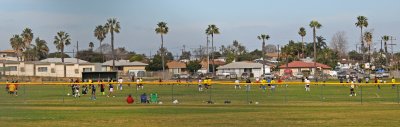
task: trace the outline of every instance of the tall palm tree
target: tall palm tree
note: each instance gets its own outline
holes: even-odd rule
[[[92,42],[89,43],[90,50],[92,50],[93,52],[94,43]]]
[[[301,27],[299,30],[298,34],[301,36],[302,40],[302,54],[304,58],[304,36],[306,36],[306,31],[304,27]]]
[[[263,62],[263,76],[265,73],[265,53],[266,55],[265,50],[265,40],[267,40],[271,37],[269,35],[265,34],[261,34],[261,35],[256,37],[260,40],[262,40],[262,50],[263,56],[262,54]]]
[[[368,31],[364,33],[364,39],[368,46],[368,62],[371,62],[371,51],[370,50],[372,49],[370,49],[372,42],[373,37],[372,36],[372,32],[370,32]]]
[[[318,21],[314,20],[312,21],[311,21],[309,25],[313,30],[313,37],[314,53],[314,67],[315,71],[314,73],[314,77],[316,77],[316,70],[317,72],[316,63],[317,58],[316,55],[316,29],[320,29],[322,26]]]
[[[25,47],[25,45],[22,38],[18,35],[14,35],[12,36],[14,37],[10,38],[10,42],[11,46],[15,51],[17,55],[17,59],[18,61],[22,61],[22,54],[23,50]]]
[[[387,46],[387,40],[388,42],[390,37],[386,35],[385,34],[382,38],[382,39],[384,42],[384,51],[386,58],[386,63],[387,61],[386,65],[388,65],[389,61],[388,53]]]
[[[25,49],[23,49],[24,51],[27,50],[31,48],[31,46],[30,46],[34,36],[31,29],[29,28],[25,28],[22,33],[21,36],[25,45]],[[29,58],[24,58],[27,59],[31,59]]]
[[[165,67],[165,61],[164,54],[165,56],[164,50],[165,52],[164,46],[164,42],[163,35],[167,34],[169,30],[168,25],[167,27],[167,23],[163,22],[159,22],[157,25],[157,27],[155,29],[156,34],[160,34],[161,38],[161,52],[162,62],[163,74],[163,78],[166,78],[164,77]]]
[[[361,44],[362,53],[364,54],[365,50],[365,47],[363,37],[363,27],[368,27],[368,21],[367,21],[368,19],[364,16],[358,16],[357,18],[357,22],[355,23],[356,27],[360,27],[361,32],[360,36]]]
[[[103,53],[101,46],[102,46],[102,42],[106,37],[107,32],[106,31],[102,25],[98,25],[98,27],[97,25],[94,31],[94,36],[98,39],[100,43],[99,48],[100,46],[100,51],[102,58],[102,62],[104,62],[104,58]]]
[[[390,37],[386,35],[385,34],[382,38],[382,39],[384,42],[384,52],[387,54],[388,53],[387,48],[387,40],[388,42]]]
[[[55,44],[57,49],[60,50],[61,50],[61,59],[63,64],[64,62],[64,50],[65,46],[69,45],[71,44],[71,40],[69,34],[63,31],[59,31],[61,32],[58,32],[56,36],[54,37],[55,41],[54,39],[54,44]],[[66,77],[66,67],[64,63],[64,77]]]
[[[214,35],[216,34],[220,34],[219,29],[216,25],[212,24],[207,26],[209,27],[206,29],[206,34],[211,35],[212,40],[211,41],[212,45],[211,43],[212,46],[211,47],[212,49],[211,50],[212,62],[213,74],[215,74],[214,55],[213,39]]]
[[[112,56],[113,59],[112,62],[114,72],[116,70],[115,65],[115,59],[114,42],[114,32],[117,33],[119,33],[121,28],[120,27],[120,22],[115,18],[111,18],[107,20],[107,22],[104,27],[106,32],[106,33],[110,33],[111,35],[111,40]]]

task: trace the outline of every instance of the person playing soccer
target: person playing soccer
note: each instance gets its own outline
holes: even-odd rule
[[[105,95],[105,85],[103,80],[100,80],[99,84],[100,82],[100,91],[103,96]]]
[[[308,80],[307,76],[305,79],[305,90],[306,92],[310,92],[310,80]]]
[[[391,81],[393,84],[392,85],[392,89],[395,89],[395,83],[396,81],[394,77],[392,77]]]
[[[96,88],[95,84],[90,84],[92,90],[91,93],[92,96],[91,97],[92,100],[96,100]]]
[[[272,78],[271,83],[271,90],[270,88],[271,92],[274,92],[276,87],[276,83],[275,85],[276,81],[273,79],[275,78]]]
[[[15,86],[14,82],[11,82],[10,86],[9,84],[9,89],[8,93],[11,95],[15,95],[16,86]]]
[[[112,83],[113,83],[113,81],[112,79],[109,85],[109,94],[106,96],[109,97],[113,95],[114,87]],[[113,97],[115,97],[114,95]]]
[[[198,81],[198,91],[203,91],[202,82],[201,78],[199,78]]]
[[[241,89],[240,82],[238,78],[236,78],[235,83],[235,87],[233,88],[237,89]]]
[[[266,87],[267,81],[264,77],[262,81],[261,80],[262,86],[263,93],[264,92],[266,92]]]
[[[350,90],[350,96],[356,96],[356,93],[354,91],[355,86],[354,81],[351,81]]]
[[[119,77],[118,82],[118,88],[121,92],[123,88],[122,82],[123,84],[123,80],[122,77]]]
[[[129,94],[126,100],[126,101],[128,104],[132,104],[134,101],[134,100],[131,95],[132,94]]]

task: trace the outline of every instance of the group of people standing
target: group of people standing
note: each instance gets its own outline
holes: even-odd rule
[[[6,87],[5,91],[9,94],[14,96],[18,96],[18,80],[14,80],[10,82],[7,80],[6,83]]]
[[[100,91],[101,95],[105,96],[106,95],[105,90],[106,90],[106,86],[108,83],[108,88],[109,94],[108,92],[107,97],[115,97],[114,92],[114,86],[115,82],[118,82],[118,85],[117,90],[123,91],[123,84],[122,86],[123,80],[124,79],[120,78],[116,81],[115,79],[110,79],[106,81],[104,80],[98,80],[97,83],[94,83],[92,79],[86,80],[87,81],[82,81],[82,83],[89,83],[87,84],[83,84],[82,86],[81,95],[80,93],[80,87],[79,83],[81,82],[77,79],[76,80],[70,79],[71,85],[72,95],[73,97],[77,97],[84,96],[89,93],[89,90],[91,90],[91,95],[90,99],[95,100],[96,100],[96,92],[97,88],[100,88]]]

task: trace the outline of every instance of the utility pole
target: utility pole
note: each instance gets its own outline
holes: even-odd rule
[[[360,44],[355,44],[356,46],[356,51],[358,54],[358,45]]]
[[[79,51],[79,42],[77,40],[76,44],[76,48],[77,52],[76,54],[77,64],[79,65],[78,53]]]
[[[209,50],[208,52],[209,48],[209,35],[207,35],[207,41],[206,45],[207,49],[206,48],[207,56],[207,71],[205,72],[209,73],[209,59],[210,61],[209,54]]]
[[[395,40],[397,39],[392,37],[394,36],[390,36],[390,44],[388,45],[391,45],[391,51],[392,61],[394,61],[394,56],[393,49],[393,45],[397,45],[395,44],[393,44],[393,40]]]

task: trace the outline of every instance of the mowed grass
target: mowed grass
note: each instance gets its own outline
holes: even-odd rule
[[[71,92],[71,88],[67,86],[44,85],[32,86],[22,84],[19,88],[19,96],[10,96],[3,91],[0,95],[0,126],[7,126],[129,126],[395,126],[400,124],[400,104],[398,104],[398,96],[397,89],[393,89],[389,86],[382,86],[380,90],[375,86],[363,86],[361,99],[361,87],[356,88],[357,96],[350,97],[348,86],[337,85],[331,86],[311,85],[311,92],[305,92],[303,85],[277,86],[274,92],[261,90],[257,85],[252,85],[250,91],[245,91],[244,87],[235,90],[233,85],[213,85],[213,89],[199,92],[196,85],[145,85],[144,89],[136,91],[135,86],[129,87],[125,85],[123,91],[115,91],[115,97],[107,97],[100,94],[97,88],[97,101],[90,100],[90,95],[83,96],[76,98],[66,95]],[[137,103],[130,105],[126,104],[125,99],[128,94],[132,94],[137,102],[139,94],[157,92],[163,104],[141,104]],[[172,99],[177,99],[180,104],[172,104]],[[211,98],[214,104],[208,104],[205,102]],[[224,104],[224,100],[230,100],[231,104]],[[0,88],[4,91],[4,84]],[[249,105],[249,101],[254,102]]]

